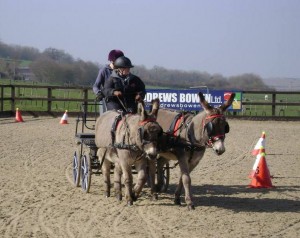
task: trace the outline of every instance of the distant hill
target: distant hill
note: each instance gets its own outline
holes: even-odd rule
[[[73,56],[62,50],[49,47],[42,52],[35,48],[6,44],[0,41],[0,78],[34,80],[40,82],[54,84],[83,85],[93,85],[98,74],[99,69],[99,65],[92,62],[86,62],[80,59],[75,60]],[[272,89],[267,86],[259,75],[251,74],[247,73],[226,78],[220,74],[208,74],[207,72],[193,71],[186,71],[171,69],[166,69],[159,66],[155,66],[151,69],[147,69],[144,65],[133,67],[132,72],[142,78],[147,86],[181,88],[200,87],[205,86],[211,89],[228,90],[250,90],[259,91]]]
[[[300,91],[300,78],[267,78],[263,79],[263,81],[266,85],[277,90],[278,91]]]

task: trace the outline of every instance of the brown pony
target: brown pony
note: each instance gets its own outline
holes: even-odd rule
[[[158,191],[162,185],[162,169],[165,163],[169,160],[177,160],[180,168],[180,177],[178,185],[175,192],[175,204],[179,205],[181,204],[180,197],[183,186],[185,191],[185,200],[189,210],[194,209],[194,205],[192,201],[190,172],[198,165],[204,154],[207,147],[211,147],[218,156],[225,152],[224,139],[225,141],[225,133],[229,133],[229,126],[225,118],[224,113],[228,107],[232,104],[235,94],[233,93],[227,102],[217,108],[210,106],[200,91],[199,95],[200,99],[200,103],[204,110],[196,115],[189,113],[185,114],[165,109],[160,109],[157,117],[157,121],[163,129],[164,135],[160,144],[161,145],[159,154],[160,158],[157,165],[158,175]]]
[[[147,159],[155,161],[157,154],[157,144],[158,136],[162,134],[162,129],[156,121],[156,118],[159,106],[159,99],[153,101],[154,106],[152,112],[148,115],[144,108],[144,104],[142,101],[138,103],[138,114],[125,114],[115,125],[116,119],[120,114],[115,111],[108,111],[103,114],[97,119],[95,129],[95,143],[98,148],[97,154],[102,163],[102,172],[104,177],[105,189],[105,194],[108,198],[110,195],[110,177],[111,163],[114,163],[114,187],[117,199],[122,200],[121,185],[121,175],[123,174],[125,189],[125,198],[128,205],[132,205],[139,195],[146,181]],[[134,188],[133,187],[132,166],[133,164],[138,174],[137,182]],[[154,190],[152,187],[151,191],[153,194]]]

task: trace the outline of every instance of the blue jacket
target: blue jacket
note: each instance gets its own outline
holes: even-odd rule
[[[97,77],[93,86],[93,91],[96,95],[100,92],[101,92],[104,86],[105,82],[110,76],[113,70],[112,69],[109,65],[105,65],[104,67],[100,69]]]

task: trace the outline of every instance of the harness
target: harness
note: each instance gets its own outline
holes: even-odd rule
[[[200,151],[204,149],[206,147],[200,145],[192,144],[191,136],[189,133],[189,128],[192,118],[187,122],[185,121],[193,115],[190,113],[178,113],[174,118],[170,126],[168,131],[166,132],[167,136],[167,143],[168,147],[179,147],[183,148],[187,151],[191,151],[191,158],[194,151]],[[183,129],[186,129],[186,138],[188,139],[183,139],[181,138],[182,141],[178,140],[180,139],[179,135]]]
[[[139,148],[140,147],[136,144],[131,144],[128,139],[128,142],[130,143],[126,143],[126,136],[130,135],[130,132],[128,124],[126,120],[128,116],[126,117],[126,115],[122,116],[121,114],[117,116],[116,116],[113,124],[111,130],[111,134],[112,142],[110,146],[119,149],[131,150],[135,152],[139,151],[143,152],[142,153],[140,157],[144,154],[143,150]],[[139,138],[140,138],[142,147],[147,144],[152,142],[144,139],[144,133],[145,129],[144,128],[147,123],[154,122],[156,123],[156,119],[149,118],[147,119],[139,122],[139,126],[141,126],[138,128]],[[117,128],[122,125],[122,122],[125,127],[126,131],[123,136],[122,142],[117,143],[116,144],[115,139]],[[128,115],[133,115],[131,114],[127,114]]]
[[[191,114],[187,114],[179,113],[174,118],[172,122],[168,131],[166,132],[167,136],[167,144],[170,148],[173,147],[179,147],[183,148],[187,151],[190,151],[190,159],[191,159],[195,151],[202,151],[207,147],[211,148],[213,145],[213,143],[219,140],[224,140],[226,132],[227,134],[229,131],[229,126],[227,122],[225,124],[225,132],[224,134],[220,134],[215,135],[214,132],[215,132],[212,121],[217,118],[222,118],[220,119],[225,120],[225,116],[222,114],[218,114],[206,116],[202,122],[202,126],[203,128],[202,133],[207,130],[208,139],[205,143],[205,145],[201,145],[193,143],[191,132],[189,129],[192,118],[187,122],[186,122],[190,117]],[[179,135],[183,129],[186,129],[186,139],[182,138],[180,139]]]

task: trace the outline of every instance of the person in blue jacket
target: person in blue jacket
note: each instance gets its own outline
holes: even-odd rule
[[[107,64],[102,68],[100,69],[97,77],[93,86],[93,91],[96,96],[96,100],[101,102],[104,97],[102,90],[103,90],[104,85],[105,81],[109,78],[114,68],[114,64],[115,60],[119,57],[124,56],[124,53],[120,50],[114,49],[109,52],[108,57],[109,64]],[[103,103],[103,111],[106,111],[105,103]]]
[[[114,63],[114,69],[109,79],[105,81],[103,92],[106,98],[107,110],[114,110],[135,113],[137,112],[137,101],[144,99],[146,92],[145,85],[141,79],[137,76],[131,73],[130,70],[133,66],[129,58],[121,55]]]

